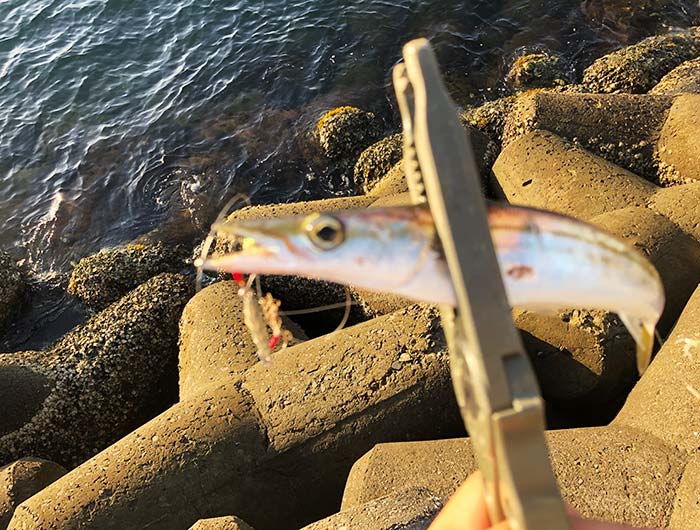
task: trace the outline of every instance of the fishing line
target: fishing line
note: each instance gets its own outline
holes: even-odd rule
[[[351,300],[348,297],[345,302],[340,302],[311,308],[295,310],[281,311],[280,310],[280,314],[286,316],[292,316],[309,314],[321,312],[334,309],[345,308],[357,305],[359,305],[359,302]]]
[[[213,242],[216,237],[213,227],[224,220],[228,216],[231,209],[239,200],[243,202],[248,206],[252,205],[249,197],[242,193],[238,193],[229,200],[219,212],[202,245],[200,256],[194,263],[196,270],[196,292],[200,291],[202,287],[203,269],[203,264],[208,256]]]

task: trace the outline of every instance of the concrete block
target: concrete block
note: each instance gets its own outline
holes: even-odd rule
[[[259,364],[246,371],[240,384],[233,380],[176,405],[84,464],[37,496],[24,503],[10,528],[73,529],[104,529],[149,526],[154,530],[184,530],[202,517],[213,517],[233,512],[257,528],[296,528],[336,511],[346,476],[354,461],[378,442],[454,435],[464,431],[453,395],[445,345],[436,310],[415,305],[399,312],[342,330],[335,335],[311,340],[278,353],[269,369]]]
[[[587,219],[603,213],[631,206],[644,206],[657,187],[624,169],[564,140],[560,137],[545,131],[534,131],[510,143],[501,153],[494,166],[493,171],[509,202],[552,210],[583,219]]]
[[[690,453],[697,452],[700,447],[700,325],[700,289],[696,289],[674,328],[643,377],[631,392],[626,403],[614,423],[631,427],[647,432],[675,448]]]
[[[683,473],[683,477],[677,492],[672,515],[670,521],[669,528],[673,530],[697,530],[700,519],[700,454],[696,453],[688,462]]]
[[[673,222],[682,230],[697,241],[700,241],[700,212],[697,207],[700,203],[700,182],[690,182],[692,183],[657,190],[648,203],[648,207],[655,212],[663,215]]]
[[[442,507],[440,500],[434,493],[427,489],[418,487],[410,489],[373,500],[369,502],[339,513],[305,527],[301,530],[335,530],[339,529],[352,530],[426,530],[439,511]]]
[[[697,515],[700,511],[697,482],[700,475],[697,457],[700,447],[700,370],[698,366],[700,362],[700,289],[697,289],[688,303],[673,332],[631,394],[619,415],[610,426],[547,432],[551,458],[564,497],[584,516],[620,522],[644,527],[688,529],[697,527]],[[375,447],[354,465],[347,482],[343,503],[344,510],[406,487],[428,487],[445,499],[475,467],[469,439],[397,444],[382,444]]]
[[[235,281],[221,281],[207,287],[192,298],[184,308],[180,322],[179,387],[180,400],[185,400],[200,394],[205,388],[222,379],[230,379],[232,375],[240,374],[259,361],[250,332],[245,325],[242,313],[242,300],[238,294],[239,287]],[[287,318],[283,317],[284,329],[290,331],[294,337],[290,346],[307,339],[304,332],[295,324]]]
[[[204,515],[221,515],[224,509],[244,515],[252,509],[249,494],[256,489],[256,478],[252,473],[254,465],[266,451],[266,440],[263,429],[254,413],[250,399],[238,390],[234,380],[212,389],[200,398],[179,403],[74,470],[19,506],[9,526],[12,530],[35,528],[45,530],[150,528],[157,529],[187,529]]]
[[[50,484],[65,474],[66,470],[61,466],[50,461],[37,458],[24,458],[0,468],[0,529],[5,530],[11,519],[15,509],[18,505]]]
[[[383,176],[376,183],[368,192],[368,196],[375,197],[391,196],[408,191],[408,186],[403,166],[403,161],[401,161],[396,164]]]
[[[618,94],[576,94],[539,91],[525,94],[517,99],[506,121],[503,144],[507,145],[513,141],[535,130],[549,131],[599,156],[651,181],[658,181],[658,165],[655,155],[655,148],[669,109],[673,102],[673,97],[661,96]]]
[[[669,447],[653,437],[634,429],[613,426],[547,432],[552,462],[564,498],[583,516],[653,528],[665,528],[669,522],[676,490],[679,486],[685,463],[684,453]],[[465,478],[476,469],[469,439],[378,445],[355,464],[349,476],[341,509],[346,510],[375,498],[409,487],[426,487],[433,491],[445,502]]]
[[[222,517],[212,518],[206,519],[202,519],[193,525],[189,530],[253,530],[253,528],[244,521],[234,516],[226,516]]]
[[[662,163],[668,166],[667,170],[682,180],[690,179],[695,180],[700,180],[700,145],[698,145],[698,132],[700,128],[700,94],[687,94],[678,96],[674,101],[663,127],[658,144],[658,155]]]
[[[700,57],[683,63],[665,75],[653,89],[648,93],[658,95],[675,95],[687,93],[692,93],[696,94],[700,93]]]
[[[7,425],[0,433],[0,463],[7,463],[29,454],[52,460],[68,467],[78,465],[155,415],[176,400],[177,324],[183,308],[192,293],[191,282],[180,274],[161,274],[149,280],[115,303],[63,337],[51,350],[41,353],[0,354],[0,376],[9,380],[0,382],[0,388],[28,388],[31,394],[10,396],[7,405],[13,411],[14,425]]]
[[[700,35],[695,27],[683,32],[649,37],[634,45],[623,48],[597,59],[584,71],[583,82],[591,91],[609,93],[623,92],[628,93],[644,93],[653,88],[663,76],[682,63],[697,56],[700,51]]]

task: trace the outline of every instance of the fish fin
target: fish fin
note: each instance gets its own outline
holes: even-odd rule
[[[651,356],[654,344],[654,336],[655,325],[640,318],[624,313],[618,313],[619,317],[635,341],[637,346],[636,353],[637,366],[640,377],[644,373],[651,361]]]

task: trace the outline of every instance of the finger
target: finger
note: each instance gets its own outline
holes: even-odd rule
[[[480,472],[475,472],[459,487],[430,526],[428,530],[487,530],[491,527],[484,498],[483,481]],[[507,528],[502,529],[498,530],[507,530]]]

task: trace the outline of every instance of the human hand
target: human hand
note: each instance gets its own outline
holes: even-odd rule
[[[458,489],[443,508],[431,525],[428,530],[512,530],[507,522],[503,522],[494,526],[490,523],[484,498],[483,481],[480,473],[476,472],[469,477]],[[619,524],[582,519],[570,509],[571,525],[571,530],[643,530]]]

